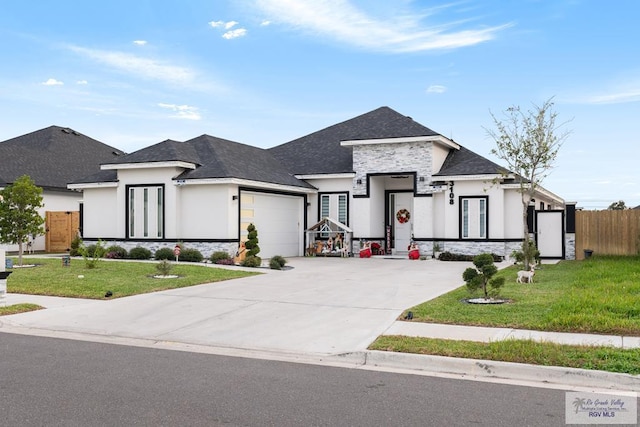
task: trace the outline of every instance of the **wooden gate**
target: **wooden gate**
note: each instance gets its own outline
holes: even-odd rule
[[[45,252],[67,252],[70,250],[71,242],[78,233],[79,227],[79,211],[46,211],[46,235]]]

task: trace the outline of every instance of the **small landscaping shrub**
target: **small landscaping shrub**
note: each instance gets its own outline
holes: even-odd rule
[[[260,251],[259,245],[258,232],[254,224],[250,223],[247,228],[248,233],[247,237],[247,241],[245,243],[245,247],[247,250],[247,257],[252,256],[257,256]]]
[[[179,257],[179,261],[190,262],[202,262],[204,258],[202,254],[199,250],[191,248],[185,248],[187,249],[182,249],[180,254]]]
[[[105,257],[111,259],[124,259],[126,258],[128,254],[126,249],[120,246],[114,245],[112,245],[106,249],[106,252]]]
[[[84,259],[86,268],[91,269],[96,268],[100,259],[105,255],[105,250],[100,239],[96,244],[92,244],[88,246],[80,245],[78,251],[83,258]]]
[[[537,248],[534,241],[529,241],[529,245],[528,250],[524,241],[522,244],[522,248],[520,251],[512,250],[511,256],[515,261],[517,263],[523,263],[528,260],[528,264],[540,264],[540,252]]]
[[[175,255],[172,248],[167,247],[163,247],[158,249],[155,253],[154,258],[157,260],[173,260],[175,259]]]
[[[169,261],[165,259],[166,260],[162,260],[157,264],[156,265],[156,269],[160,275],[164,276],[168,276],[171,272],[174,266],[174,265],[169,262]]]
[[[217,264],[222,264],[222,263],[218,261],[226,261],[231,259],[231,256],[225,251],[215,251],[209,258],[212,263]]]
[[[276,255],[270,259],[270,268],[273,269],[280,270],[284,267],[286,263],[286,259],[280,255]]]
[[[241,265],[247,267],[251,267],[255,268],[261,266],[261,258],[256,256],[247,256],[244,260]]]
[[[446,251],[441,253],[438,258],[438,260],[445,261],[461,261],[472,262],[474,259],[474,255],[457,254]],[[504,259],[502,256],[494,254],[489,254],[493,259],[494,262],[500,262]]]
[[[81,256],[81,254],[79,251],[79,249],[83,242],[80,236],[76,235],[72,241],[70,245],[70,256]]]
[[[463,278],[469,291],[473,293],[480,289],[483,293],[485,299],[498,296],[500,289],[504,284],[506,278],[502,277],[492,278],[498,271],[494,263],[492,254],[484,253],[474,257],[473,261],[475,268],[470,267],[465,270],[463,274]]]
[[[130,250],[129,254],[129,258],[131,259],[142,260],[146,260],[150,259],[152,255],[150,250],[146,248],[138,246]]]

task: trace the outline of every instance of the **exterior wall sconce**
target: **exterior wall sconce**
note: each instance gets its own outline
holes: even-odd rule
[[[238,200],[238,196],[237,195],[233,195],[232,198],[233,201]]]
[[[420,176],[419,179],[420,182],[424,182],[425,181],[425,177],[424,176]]]
[[[359,186],[360,185],[362,184],[362,180],[361,179],[357,179],[356,182]]]

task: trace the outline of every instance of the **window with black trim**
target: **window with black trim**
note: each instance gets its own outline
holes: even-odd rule
[[[324,194],[320,194],[320,219],[328,217],[348,226],[348,212],[347,193],[340,193],[330,194],[326,193]]]
[[[488,197],[471,197],[467,198],[461,197],[461,237],[470,239],[475,238],[487,238],[488,220]]]
[[[164,186],[128,187],[127,202],[128,215],[127,234],[128,238],[163,238]]]
[[[348,225],[348,193],[319,193],[319,219],[327,217],[337,221],[345,225]],[[320,234],[320,238],[328,238],[331,234],[327,231]]]

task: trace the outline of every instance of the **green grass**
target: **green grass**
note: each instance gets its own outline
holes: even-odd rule
[[[433,300],[409,309],[415,315],[412,321],[480,326],[517,328],[533,330],[640,336],[640,257],[625,257],[601,256],[582,261],[564,261],[554,265],[545,264],[536,272],[535,283],[522,285],[515,282],[517,267],[513,266],[498,272],[507,279],[500,296],[511,301],[507,304],[493,305],[468,304],[463,301],[471,296],[464,286]],[[527,340],[507,340],[488,343],[398,336],[381,336],[368,348],[378,350],[524,363],[539,365],[581,368],[640,375],[640,349],[624,349],[596,346],[575,346]]]
[[[44,308],[38,305],[26,303],[21,304],[16,304],[9,306],[4,307],[0,307],[0,316],[7,315],[17,314],[41,309]]]
[[[95,299],[108,299],[104,296],[108,290],[112,292],[111,298],[115,298],[184,287],[250,276],[259,273],[218,268],[214,268],[197,265],[177,264],[171,273],[180,277],[173,279],[156,279],[156,262],[137,262],[103,261],[99,263],[97,268],[91,269],[86,268],[83,259],[72,259],[69,267],[63,267],[60,259],[29,259],[28,262],[36,264],[34,268],[15,268],[7,281],[7,292],[17,293]]]
[[[380,336],[368,349],[376,350],[466,358],[531,364],[549,366],[559,366],[586,369],[598,370],[636,375],[640,375],[640,349],[623,350],[611,347],[581,346],[575,346],[525,340],[507,340],[488,343],[398,336]]]
[[[583,261],[563,261],[555,265],[545,264],[536,272],[535,283],[522,285],[515,282],[517,267],[513,266],[499,272],[508,279],[501,293],[502,298],[510,299],[510,303],[498,305],[486,305],[468,304],[461,301],[471,296],[465,286],[408,310],[413,312],[415,321],[438,323],[530,329],[535,330],[640,336],[640,257],[604,257],[600,256]]]

